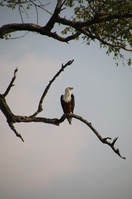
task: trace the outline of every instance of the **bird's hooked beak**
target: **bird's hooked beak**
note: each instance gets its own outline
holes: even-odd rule
[[[73,87],[69,87],[70,90],[73,90]]]

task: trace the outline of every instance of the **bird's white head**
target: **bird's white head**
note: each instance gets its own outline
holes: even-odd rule
[[[74,87],[67,87],[65,90],[65,94],[67,95],[71,95],[73,88]]]
[[[74,88],[70,87],[67,87],[65,90],[65,94],[63,95],[63,99],[65,102],[69,102],[71,99],[72,89]]]

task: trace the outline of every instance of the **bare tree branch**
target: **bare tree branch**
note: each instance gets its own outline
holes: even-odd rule
[[[92,130],[102,143],[109,145],[114,152],[123,159],[127,159],[125,157],[121,156],[120,152],[118,148],[116,150],[115,146],[114,146],[118,138],[119,137],[113,138],[115,139],[111,140],[113,139],[110,137],[103,138],[96,129],[92,126],[91,122],[89,122],[80,116],[78,115],[73,114],[69,116],[77,119],[84,123]],[[109,138],[112,142],[107,141]]]
[[[69,117],[72,117],[79,120],[88,126],[95,134],[102,143],[105,144],[109,145],[114,152],[120,157],[123,159],[125,159],[125,157],[121,156],[120,152],[118,148],[116,150],[115,145],[115,144],[118,138],[119,137],[117,137],[113,139],[110,137],[103,138],[99,133],[92,125],[92,124],[82,117],[78,115],[74,114],[70,114],[70,115],[63,114],[61,118],[60,119],[56,118],[52,118],[36,117],[36,115],[40,113],[43,109],[42,108],[42,104],[46,95],[48,92],[50,87],[55,80],[64,70],[67,66],[72,64],[74,60],[69,60],[64,66],[63,63],[61,68],[51,80],[45,89],[43,93],[39,102],[38,109],[34,114],[30,116],[26,116],[14,115],[8,105],[5,98],[9,92],[15,80],[17,71],[19,69],[15,69],[13,78],[12,79],[8,87],[3,95],[1,93],[0,96],[0,108],[7,120],[7,122],[9,126],[18,138],[19,137],[24,143],[24,140],[22,136],[18,133],[13,124],[15,123],[26,122],[24,123],[34,122],[38,122],[50,124],[59,126],[60,124],[60,123],[64,122],[65,119]],[[111,142],[107,141],[109,140],[112,140]]]
[[[72,64],[74,60],[69,60],[71,61],[68,61],[64,66],[63,63],[61,68],[52,79],[52,80],[49,81],[49,83],[45,89],[40,100],[39,104],[38,109],[32,116],[33,118],[35,116],[43,110],[42,105],[44,99],[51,85],[60,74],[62,72],[63,72],[66,67]]]
[[[7,97],[6,96],[9,92],[12,86],[14,86],[14,84],[13,84],[16,78],[16,74],[18,70],[18,68],[16,68],[14,72],[14,75],[11,81],[4,94],[3,93],[3,97]]]

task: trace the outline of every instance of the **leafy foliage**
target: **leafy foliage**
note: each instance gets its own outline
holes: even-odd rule
[[[0,2],[0,6],[5,6],[12,9],[13,10],[17,8],[18,7],[23,8],[24,5],[26,5],[26,9],[31,9],[29,8],[33,5],[32,4],[30,1],[20,0],[3,0]]]
[[[116,1],[117,0],[110,1],[112,0],[105,0],[99,1],[95,0],[87,0],[89,1],[83,0],[79,1],[71,0],[67,0],[65,4],[70,7],[74,7],[74,14],[72,18],[72,21],[79,22],[77,21],[85,22],[89,25],[83,27],[82,30],[84,34],[81,38],[89,45],[92,39],[93,40],[98,40],[101,48],[107,48],[107,50],[106,54],[114,53],[114,59],[118,59],[119,60],[123,59],[124,61],[124,57],[121,53],[121,49],[128,50],[132,51],[131,49],[132,47],[132,1],[130,0]],[[61,33],[66,34],[72,30],[68,28],[64,28],[66,29]],[[131,59],[128,59],[127,62],[128,65],[131,65]],[[117,64],[118,66],[118,61]]]
[[[101,48],[107,48],[106,54],[108,55],[113,52],[114,58],[115,59],[121,60],[125,61],[123,53],[122,55],[123,50],[132,52],[132,0],[121,0],[117,1],[105,0],[100,1],[98,0],[58,0],[53,14],[44,7],[50,3],[44,4],[37,0],[12,0],[8,1],[4,0],[0,2],[0,6],[5,6],[14,10],[18,7],[21,18],[22,23],[24,23],[22,15],[24,11],[27,16],[27,10],[34,6],[36,10],[37,19],[39,15],[38,9],[42,9],[50,14],[51,18],[48,23],[47,28],[45,25],[46,31],[51,31],[55,24],[56,23],[63,25],[61,30],[62,35],[60,36],[56,33],[51,33],[53,38],[58,40],[67,42],[73,39],[78,39],[81,37],[86,45],[90,45],[91,41],[98,41]],[[127,64],[131,66],[131,58],[127,60]],[[62,17],[63,11],[66,13],[66,17]],[[62,38],[63,35],[68,37]],[[70,34],[71,37],[67,39]]]

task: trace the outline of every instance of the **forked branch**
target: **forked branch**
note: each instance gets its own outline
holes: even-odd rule
[[[8,124],[15,134],[18,137],[23,141],[24,141],[21,135],[18,133],[13,124],[15,123],[26,122],[24,123],[34,122],[38,122],[56,125],[59,126],[60,124],[60,123],[64,122],[65,119],[69,117],[72,117],[79,120],[87,125],[95,134],[102,143],[105,144],[109,145],[114,152],[120,157],[123,159],[125,159],[125,157],[121,156],[120,152],[118,148],[116,150],[115,145],[115,144],[118,138],[119,137],[117,137],[113,139],[110,137],[103,138],[99,133],[92,125],[92,124],[82,117],[78,115],[74,114],[70,115],[63,114],[61,118],[60,119],[56,118],[52,118],[36,117],[43,109],[42,110],[42,105],[45,97],[48,92],[50,87],[57,77],[63,72],[66,67],[72,64],[74,60],[70,60],[64,65],[62,64],[61,68],[49,82],[49,83],[46,87],[41,97],[39,102],[38,109],[35,113],[30,116],[24,116],[14,115],[11,110],[7,103],[5,98],[9,92],[11,88],[14,84],[14,82],[16,78],[16,74],[18,70],[19,69],[15,69],[13,78],[12,79],[4,94],[0,94],[0,108],[4,115],[5,115]],[[113,140],[111,142],[107,140]]]

